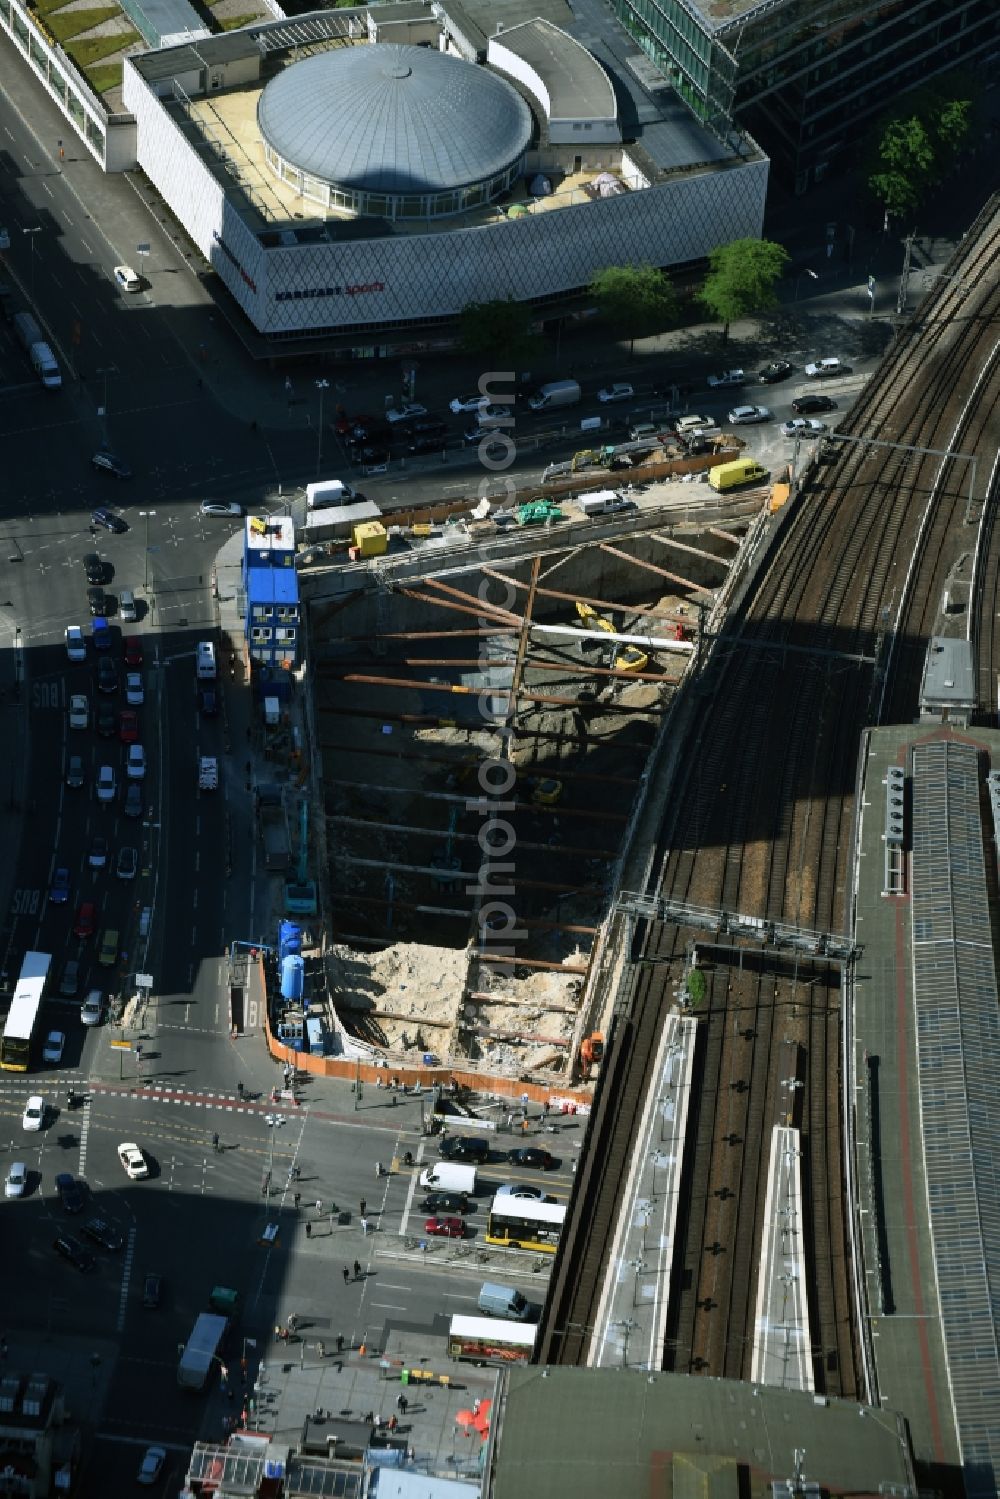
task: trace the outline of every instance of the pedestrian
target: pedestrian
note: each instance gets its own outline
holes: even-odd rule
[[[350,1281],[350,1272],[349,1267],[345,1265],[342,1270],[345,1287]]]
[[[319,1341],[317,1344],[317,1349],[318,1355],[322,1360],[326,1355],[326,1349],[323,1341]]]
[[[543,1116],[546,1117],[548,1116],[550,1108],[550,1102],[546,1099],[543,1103]]]
[[[318,1216],[322,1216],[323,1208],[322,1200],[317,1198],[315,1205],[315,1209]]]
[[[396,1400],[396,1406],[398,1411],[405,1415],[407,1410],[407,1397],[401,1391]]]
[[[244,1083],[240,1080],[237,1084],[237,1091],[238,1097],[242,1100],[244,1096]]]
[[[478,1416],[480,1412],[481,1406],[481,1400],[477,1398],[474,1402],[473,1407],[473,1415]]]
[[[306,1235],[307,1239],[311,1238],[312,1234],[312,1224],[308,1222],[306,1224]]]
[[[354,1273],[354,1278],[356,1279],[360,1278],[362,1268],[359,1260],[355,1259],[353,1267]]]
[[[344,1343],[344,1338],[342,1334],[337,1334],[336,1341],[337,1350],[338,1354],[343,1351]]]
[[[529,1120],[525,1116],[521,1122],[521,1130],[523,1135],[527,1134],[529,1130]]]
[[[387,1425],[390,1432],[395,1432],[398,1425],[398,1417],[393,1413],[389,1418]]]
[[[360,1200],[360,1204],[359,1208],[360,1214],[363,1217],[366,1211],[366,1200],[363,1196]]]
[[[213,1150],[218,1154],[220,1147],[220,1138],[217,1132],[213,1133],[212,1140]]]
[[[513,1129],[514,1120],[514,1116],[512,1113],[508,1113],[506,1119],[506,1129],[509,1131]]]
[[[293,1201],[295,1209],[298,1209],[301,1201],[301,1192],[296,1191],[293,1197]]]
[[[367,1217],[363,1216],[360,1219],[360,1224],[363,1232],[363,1236],[367,1237],[369,1228],[369,1223]]]
[[[379,1180],[381,1179],[382,1171],[382,1165],[380,1161],[375,1161],[375,1169],[376,1179]]]

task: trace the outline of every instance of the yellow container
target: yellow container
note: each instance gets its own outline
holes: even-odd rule
[[[383,525],[376,521],[357,524],[353,529],[352,536],[353,544],[359,551],[362,556],[369,557],[380,555],[387,551],[388,541],[387,533]]]

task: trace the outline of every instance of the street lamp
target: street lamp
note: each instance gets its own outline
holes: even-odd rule
[[[317,459],[317,479],[320,475],[322,462],[323,422],[324,391],[329,388],[329,381],[325,379],[316,379],[315,384],[319,392],[319,413]]]
[[[35,252],[34,247],[35,239],[35,235],[41,232],[43,226],[37,225],[32,227],[22,227],[22,233],[28,235],[30,239],[31,252],[30,259],[30,294],[32,303],[34,303],[35,285]]]
[[[818,282],[819,277],[817,273],[807,268],[800,272],[796,279],[794,302],[798,302],[800,289],[801,281],[805,275]]]
[[[144,589],[148,593],[149,579],[149,565],[148,561],[149,553],[149,526],[150,518],[156,515],[156,511],[144,511],[140,510],[139,515],[144,519],[145,525],[144,570]]]

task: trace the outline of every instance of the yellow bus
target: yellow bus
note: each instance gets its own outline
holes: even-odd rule
[[[565,1204],[540,1201],[536,1199],[502,1195],[494,1198],[489,1211],[486,1235],[486,1241],[493,1244],[542,1252],[554,1253],[558,1244],[567,1209]]]
[[[51,955],[29,950],[25,955],[0,1042],[0,1065],[3,1069],[25,1072],[29,1069],[31,1046],[41,1007],[44,989],[51,963]]]

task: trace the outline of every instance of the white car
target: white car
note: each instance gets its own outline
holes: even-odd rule
[[[41,1130],[45,1116],[46,1108],[43,1098],[38,1095],[33,1095],[28,1098],[22,1117],[22,1125],[25,1130],[37,1132]]]
[[[728,421],[732,424],[749,424],[772,420],[772,413],[769,407],[755,405],[735,406],[728,414]]]
[[[450,409],[454,414],[476,412],[484,405],[489,403],[489,398],[481,393],[453,399],[449,404]]]
[[[630,400],[634,397],[634,388],[630,383],[616,382],[609,386],[601,389],[597,393],[597,400],[602,403],[607,403]]]
[[[99,769],[96,784],[97,801],[108,805],[114,801],[117,790],[116,774],[112,766],[102,765]]]
[[[243,513],[242,505],[238,502],[232,501],[231,502],[206,500],[200,503],[200,513],[204,516],[229,517],[240,517]]]
[[[785,422],[781,428],[782,435],[788,438],[806,438],[817,437],[828,430],[826,424],[815,419],[799,417]]]
[[[745,374],[743,369],[731,369],[716,375],[710,375],[707,379],[707,385],[711,388],[722,388],[738,386],[745,383]]]
[[[144,692],[142,676],[137,672],[128,672],[125,680],[126,692],[126,700],[129,706],[141,706],[144,701]]]
[[[144,778],[146,770],[146,763],[144,749],[141,744],[133,743],[128,746],[126,771],[128,779],[135,780],[140,780]]]
[[[130,267],[123,264],[114,267],[113,273],[115,281],[119,288],[128,293],[136,293],[142,290],[142,282],[136,272]]]
[[[62,1059],[65,1043],[65,1034],[59,1030],[49,1032],[43,1048],[42,1057],[44,1062],[58,1064]]]
[[[69,719],[69,728],[74,729],[87,729],[89,725],[89,704],[86,694],[75,694],[70,696]]]
[[[145,1179],[149,1174],[149,1169],[142,1152],[138,1145],[133,1142],[123,1142],[118,1147],[118,1155],[122,1166],[130,1180],[138,1180]]]
[[[167,1455],[166,1449],[159,1446],[150,1446],[145,1453],[136,1476],[137,1483],[146,1486],[152,1486],[157,1480],[163,1468]]]
[[[403,403],[401,406],[388,409],[385,413],[385,419],[392,425],[428,415],[427,409],[422,403]]]
[[[102,991],[96,989],[88,992],[80,1011],[81,1023],[86,1026],[93,1026],[100,1023],[103,1011],[103,1000]]]
[[[828,376],[845,375],[852,374],[852,369],[836,357],[829,357],[808,364],[803,368],[807,377],[814,378]]]
[[[81,628],[75,625],[66,626],[64,634],[65,644],[68,659],[73,662],[80,662],[85,661],[87,656],[86,641]]]
[[[7,1199],[22,1197],[26,1189],[28,1178],[28,1169],[25,1163],[16,1162],[11,1164],[5,1180],[4,1194]]]

